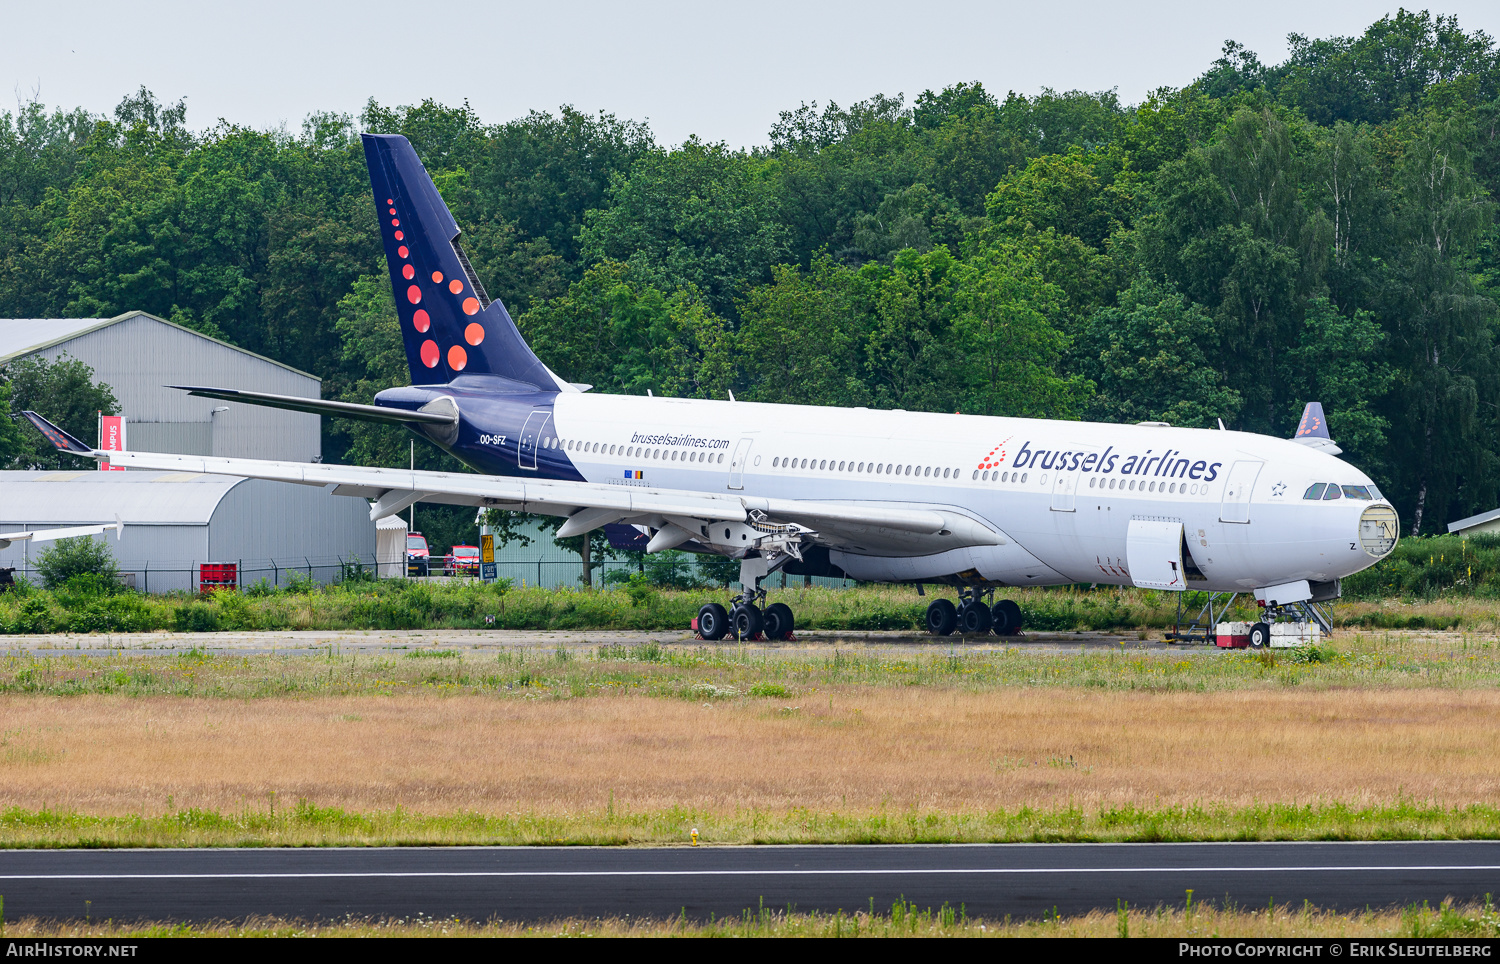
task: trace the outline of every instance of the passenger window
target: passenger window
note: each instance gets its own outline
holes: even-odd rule
[[[1341,492],[1338,485],[1330,483],[1327,486],[1323,499],[1326,500],[1335,500],[1341,498]]]

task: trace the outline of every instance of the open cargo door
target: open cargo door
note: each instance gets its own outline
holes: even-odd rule
[[[1177,591],[1186,590],[1182,551],[1183,529],[1181,521],[1170,522],[1132,519],[1129,524],[1127,539],[1127,565],[1133,584],[1137,587]]]

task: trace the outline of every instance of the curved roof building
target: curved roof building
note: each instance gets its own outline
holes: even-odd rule
[[[334,496],[333,489],[193,473],[76,471],[72,472],[0,472],[0,532],[122,521],[126,524],[117,542],[114,532],[94,537],[107,541],[123,573],[134,573],[135,587],[152,592],[196,589],[198,566],[203,563],[238,563],[241,585],[251,585],[261,579],[284,585],[293,570],[325,582],[337,578],[342,564],[357,562],[373,570],[377,535],[364,499]],[[15,567],[17,576],[31,575],[40,546],[18,541],[0,552],[0,567]]]

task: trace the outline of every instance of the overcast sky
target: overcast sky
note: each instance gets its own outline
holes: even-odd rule
[[[1355,34],[1397,7],[1363,0],[1261,0],[1252,3],[1156,2],[835,2],[649,3],[367,2],[346,4],[271,0],[250,4],[78,2],[58,5],[0,0],[4,39],[0,76],[17,98],[107,114],[124,95],[144,85],[164,101],[187,100],[189,126],[203,130],[221,118],[254,128],[297,128],[314,109],[357,113],[370,96],[390,106],[429,98],[455,105],[467,100],[487,123],[565,104],[649,121],[660,142],[677,143],[692,134],[742,147],[763,143],[779,112],[805,101],[851,103],[877,92],[915,94],[961,81],[980,80],[991,92],[1115,88],[1128,104],[1155,88],[1188,84],[1216,58],[1225,39],[1237,39],[1272,64],[1284,58],[1288,32],[1316,37]],[[1500,34],[1500,3],[1453,0],[1433,11],[1457,15],[1464,29]]]

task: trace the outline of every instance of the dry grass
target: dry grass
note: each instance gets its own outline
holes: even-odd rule
[[[47,937],[122,939],[141,937],[900,937],[1087,937],[1186,938],[1500,938],[1500,918],[1491,902],[1474,906],[1415,907],[1347,914],[1319,910],[1308,905],[1270,907],[1252,910],[1197,902],[1190,908],[1119,909],[1115,912],[1095,911],[1081,916],[1022,921],[972,919],[950,907],[931,909],[897,903],[888,913],[806,914],[748,910],[739,918],[716,921],[613,919],[569,919],[540,923],[481,922],[421,917],[310,923],[271,918],[196,926],[170,923],[60,922],[26,918],[0,926],[0,936],[15,939]]]
[[[1022,808],[1103,808],[1332,802],[1358,806],[1409,799],[1445,806],[1500,805],[1500,693],[1489,690],[1363,690],[1128,693],[1059,687],[968,692],[954,689],[844,687],[802,693],[794,701],[755,699],[687,701],[610,695],[584,699],[500,700],[478,696],[314,697],[242,701],[104,696],[0,698],[0,804],[102,815],[155,814],[188,807],[228,812],[305,801],[361,812],[405,808],[427,814],[597,814],[609,806],[638,813],[685,809],[701,814],[910,811],[964,812]]]

